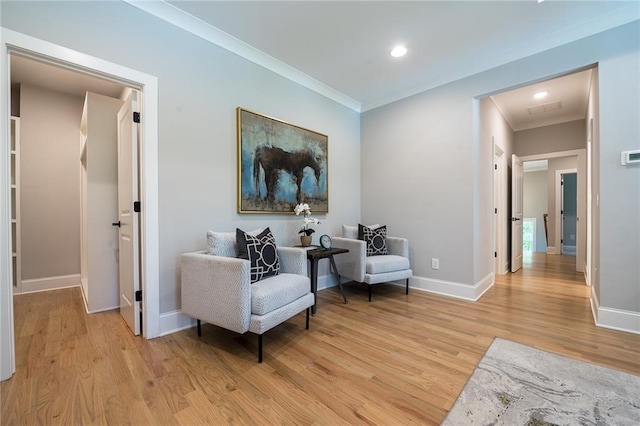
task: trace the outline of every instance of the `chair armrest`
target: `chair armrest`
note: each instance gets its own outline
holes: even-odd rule
[[[392,237],[387,237],[386,242],[388,254],[392,255],[396,255],[409,258],[409,246],[408,239],[404,238]]]
[[[280,265],[281,272],[307,276],[307,263],[306,250],[300,248],[290,247],[277,247],[277,249]]]
[[[250,264],[248,260],[210,255],[203,252],[187,253],[181,256],[181,286],[182,312],[187,315],[224,328],[240,333],[248,331],[251,313]]]
[[[332,246],[338,248],[344,248],[350,251],[347,253],[334,256],[339,275],[347,277],[357,282],[363,282],[365,273],[366,245],[365,241],[340,237],[332,237]]]

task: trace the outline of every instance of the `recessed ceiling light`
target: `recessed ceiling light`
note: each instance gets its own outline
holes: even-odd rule
[[[391,50],[390,54],[394,57],[400,57],[404,56],[407,52],[407,48],[401,45],[398,45]]]
[[[541,99],[545,98],[548,94],[548,92],[546,91],[540,91],[542,92],[535,93],[533,97],[536,99]]]

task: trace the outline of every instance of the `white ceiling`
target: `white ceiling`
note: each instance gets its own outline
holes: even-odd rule
[[[61,67],[38,61],[28,58],[12,54],[10,62],[11,64],[11,84],[20,83],[43,87],[60,92],[71,94],[84,97],[86,92],[88,91],[112,97],[119,97],[124,89],[124,86],[102,78],[99,78],[77,72]]]
[[[549,0],[539,3],[535,0],[483,1],[193,1],[170,0],[171,10],[161,9],[160,4],[127,0],[134,5],[202,35],[204,23],[232,37],[221,45],[232,50],[240,41],[258,50],[356,101],[364,111],[497,66],[640,18],[640,1],[563,1]],[[396,60],[388,54],[397,43],[404,43],[410,52],[404,57]]]
[[[550,80],[491,96],[492,100],[512,129],[516,131],[566,122],[585,118],[591,79],[592,69]],[[533,94],[547,90],[548,94],[544,99],[534,99]]]
[[[640,1],[561,1],[547,0],[540,4],[535,0],[489,1],[232,1],[170,1],[140,2],[136,0],[125,0],[131,4],[288,77],[352,108],[363,111],[531,54],[640,18]],[[492,96],[493,100],[513,129],[519,130],[584,118],[590,75],[587,71]],[[103,79],[81,75],[70,70],[12,55],[11,82],[23,82],[81,95],[87,90],[118,98],[124,86]],[[531,116],[526,108],[560,100],[561,109]],[[388,53],[396,43],[405,43],[410,52],[403,58],[394,59]],[[542,87],[551,93],[544,101],[534,101],[531,96]]]

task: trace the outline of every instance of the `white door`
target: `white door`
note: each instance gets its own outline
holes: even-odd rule
[[[138,155],[137,124],[133,124],[133,116],[136,92],[132,92],[125,101],[117,116],[118,128],[118,190],[119,232],[119,277],[120,313],[132,331],[136,335],[140,335],[140,302],[135,302],[135,295],[140,285],[138,263],[138,213],[134,212],[134,202],[138,200],[138,190],[137,167]]]
[[[516,155],[512,155],[512,204],[511,227],[511,272],[515,272],[522,267],[523,247],[523,162]]]

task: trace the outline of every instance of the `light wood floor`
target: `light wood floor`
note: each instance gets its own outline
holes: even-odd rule
[[[265,363],[256,363],[257,338],[249,334],[241,336],[209,325],[203,325],[203,337],[198,339],[194,328],[148,341],[131,335],[116,311],[85,315],[79,288],[15,297],[15,312],[17,371],[13,378],[1,383],[1,424],[119,424],[188,425],[213,424],[440,424],[495,336],[634,374],[640,374],[640,336],[594,327],[583,275],[573,272],[572,257],[538,255],[516,274],[501,276],[479,302],[469,302],[413,290],[407,297],[402,286],[376,285],[371,303],[367,302],[365,286],[346,285],[349,304],[343,305],[336,289],[320,291],[318,312],[305,332],[303,313],[265,334]]]

